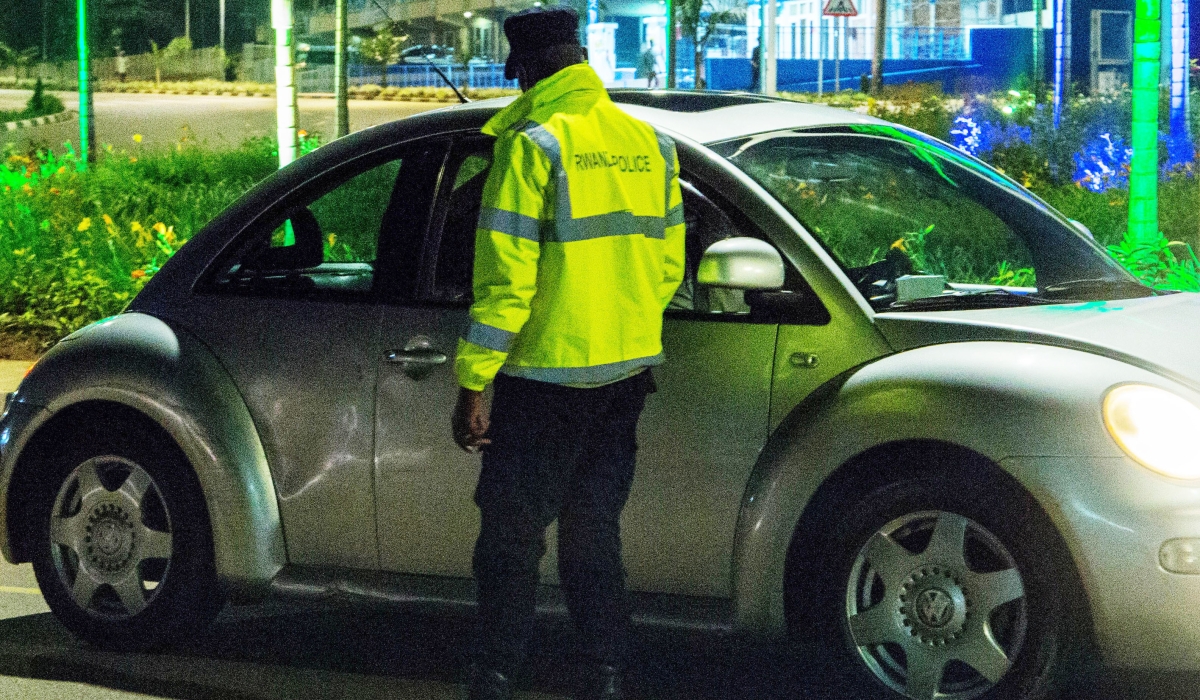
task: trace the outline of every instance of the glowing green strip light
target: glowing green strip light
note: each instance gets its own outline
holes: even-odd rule
[[[87,15],[86,0],[77,0],[77,28],[78,62],[80,150],[79,169],[85,170],[92,155],[89,128],[92,117],[91,108],[89,70],[89,50],[87,40]]]
[[[1161,45],[1161,0],[1136,0],[1134,29],[1134,51],[1132,85],[1132,152],[1131,164],[1128,233],[1135,240],[1150,240],[1158,237],[1158,122]]]

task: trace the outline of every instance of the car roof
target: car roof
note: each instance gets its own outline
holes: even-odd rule
[[[609,95],[631,116],[680,134],[699,143],[714,143],[749,135],[789,129],[856,124],[889,124],[882,120],[853,111],[747,93],[725,92],[698,92],[675,90],[629,90],[613,89]],[[502,109],[516,98],[507,97],[476,102],[451,108],[442,112],[464,109]]]

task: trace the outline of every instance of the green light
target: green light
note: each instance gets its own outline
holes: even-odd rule
[[[79,101],[80,151],[81,156],[78,166],[80,170],[86,170],[88,163],[95,161],[94,138],[93,105],[90,81],[89,58],[89,49],[87,41],[87,0],[77,0],[78,83]]]
[[[1128,233],[1133,240],[1149,240],[1159,236],[1158,217],[1158,117],[1159,101],[1161,9],[1161,0],[1136,0],[1134,31],[1134,51],[1132,85],[1132,156],[1131,161]]]

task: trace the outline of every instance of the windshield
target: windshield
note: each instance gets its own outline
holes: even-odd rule
[[[795,130],[742,138],[712,146],[771,193],[826,248],[876,309],[932,309],[970,305],[1013,305],[1137,297],[1153,294],[1068,220],[998,172],[935,141],[893,127],[868,125],[845,128],[838,133]]]

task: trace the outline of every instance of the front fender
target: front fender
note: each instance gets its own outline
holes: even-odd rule
[[[1101,414],[1102,395],[1116,383],[1133,381],[1159,385],[1198,400],[1197,396],[1165,378],[1114,360],[1058,347],[1010,342],[965,342],[930,346],[891,355],[837,377],[794,408],[773,434],[752,475],[742,505],[735,541],[733,571],[738,628],[785,633],[784,582],[789,546],[801,517],[819,487],[837,470],[868,450],[902,442],[935,441],[969,449],[1005,467],[1039,502],[1063,535],[1077,562],[1083,550],[1044,472],[1018,468],[1029,461],[1003,461],[1017,456],[1122,458],[1123,454],[1105,430]]]
[[[259,437],[245,403],[222,366],[196,337],[147,314],[127,313],[99,322],[61,341],[40,360],[19,387],[16,400],[26,408],[12,412],[14,416],[26,416],[25,425],[12,427],[0,463],[0,511],[0,545],[6,558],[12,559],[7,493],[22,450],[39,430],[64,409],[86,401],[107,401],[125,404],[155,422],[173,438],[196,472],[210,515],[217,573],[235,595],[256,596],[287,561],[276,494]]]

